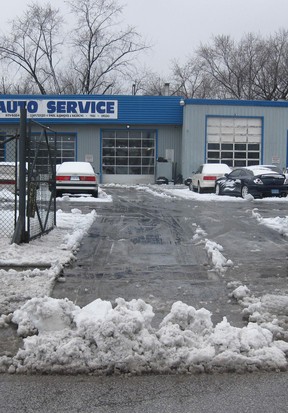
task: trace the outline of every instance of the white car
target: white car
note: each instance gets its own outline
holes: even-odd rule
[[[56,196],[60,196],[65,193],[72,194],[90,194],[94,197],[98,197],[98,188],[97,177],[93,169],[92,165],[88,162],[64,162],[60,165],[57,165],[56,172]]]
[[[215,182],[218,178],[222,177],[227,173],[231,173],[231,168],[227,164],[221,163],[206,163],[201,165],[196,172],[192,174],[191,178],[191,182],[189,186],[190,190],[196,191],[199,193],[206,191],[215,192]]]

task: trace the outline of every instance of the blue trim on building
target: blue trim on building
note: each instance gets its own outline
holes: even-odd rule
[[[260,101],[240,100],[231,100],[205,99],[186,99],[185,101],[185,105],[196,105],[219,106],[244,106],[265,107],[288,107],[288,101]]]
[[[260,164],[263,164],[264,156],[264,118],[263,116],[259,118],[261,118],[261,157]]]
[[[100,129],[100,165],[99,167],[100,169],[98,174],[99,178],[100,184],[102,184],[102,174],[103,158],[103,129]]]
[[[286,169],[288,166],[288,131],[287,129],[287,133],[286,148]]]

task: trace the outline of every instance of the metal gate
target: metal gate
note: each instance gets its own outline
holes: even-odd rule
[[[56,224],[56,199],[55,195],[56,155],[56,133],[49,128],[31,121],[30,120],[28,139],[27,158],[28,168],[27,191],[27,231],[28,241],[51,230]],[[36,125],[40,129],[40,133],[33,134],[33,129]]]
[[[27,114],[25,108],[21,108],[19,145],[19,188],[18,215],[12,242],[17,243],[28,242],[32,239],[50,231],[56,224],[56,193],[55,186],[56,164],[56,133],[46,126],[38,123],[32,120],[27,121]]]

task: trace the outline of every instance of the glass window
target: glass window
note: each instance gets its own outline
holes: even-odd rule
[[[56,163],[59,164],[65,161],[75,161],[76,157],[76,134],[56,134]],[[31,136],[31,141],[30,148],[31,150],[30,155],[32,158],[36,156],[37,152],[37,159],[43,158],[47,160],[46,163],[48,162],[48,150],[46,144],[44,141],[45,138],[43,136],[43,146],[41,142],[39,146],[39,139],[40,133],[36,133]],[[52,145],[54,141],[54,135],[48,134],[48,142]],[[35,139],[32,139],[34,135]]]
[[[245,150],[246,152],[246,144],[241,144],[237,143],[236,145],[235,143],[235,150]]]
[[[150,148],[154,148],[154,140],[152,139],[143,139],[142,142],[142,147]]]
[[[102,136],[102,160],[103,166],[102,171],[103,173],[128,174],[154,174],[155,166],[155,138],[156,134],[154,130],[122,130],[109,131],[103,131]],[[116,165],[117,167],[112,170],[107,168],[108,165]]]
[[[221,146],[221,150],[227,150],[225,151],[229,150],[233,150],[234,148],[233,149],[233,144],[226,144],[222,143]]]
[[[228,116],[216,118],[209,117],[208,121],[207,134],[208,139],[206,153],[207,162],[224,162],[232,167],[240,167],[261,162],[261,142],[262,122],[260,118],[233,118]],[[216,156],[218,148],[219,150],[218,156]]]
[[[141,166],[141,158],[135,157],[134,158],[130,157],[129,160],[129,165],[138,165],[140,164]]]
[[[235,156],[234,154],[235,159],[242,159],[246,158],[246,152],[235,152]]]
[[[131,148],[135,148],[143,146],[141,144],[141,140],[139,139],[131,139],[129,142],[129,147]]]
[[[219,150],[220,148],[220,144],[218,143],[208,143],[208,150]]]
[[[222,158],[227,158],[232,159],[233,157],[233,152],[221,152],[221,158],[224,159]]]
[[[103,138],[104,141],[107,138],[111,138],[113,141],[115,138],[115,131],[108,130],[104,130],[102,134]]]
[[[245,167],[246,165],[246,160],[235,160],[234,165],[234,166],[241,167]]]
[[[153,158],[142,158],[142,165],[154,165]]]
[[[126,157],[116,157],[116,165],[128,165],[128,158]]]
[[[129,155],[130,157],[137,156],[141,157],[141,149],[129,148]]]
[[[103,139],[103,143],[102,141],[103,147],[115,147],[115,139]]]
[[[128,167],[121,166],[117,166],[116,169],[116,174],[125,174],[127,175],[128,173],[128,169],[129,171]]]
[[[133,166],[135,167],[129,167],[129,174],[134,174],[141,175],[141,167],[137,167]]]
[[[150,157],[151,159],[154,158],[154,148],[143,148],[142,151],[141,155],[143,156],[141,157]]]
[[[115,148],[103,148],[103,157],[111,155],[109,156],[115,156]]]
[[[109,157],[105,156],[104,158],[103,156],[103,165],[114,165],[115,163],[115,159],[117,158],[113,157]]]
[[[260,147],[259,148],[259,144],[248,144],[248,150],[255,151],[259,151]]]
[[[103,173],[108,174],[115,174],[115,168],[110,166],[103,166]]]
[[[122,148],[116,148],[116,156],[124,156],[128,157],[128,148],[126,147]]]
[[[248,159],[259,159],[260,157],[260,156],[259,152],[249,152],[248,155]]]
[[[211,159],[219,159],[220,152],[216,151],[218,152],[214,152],[210,151],[208,153],[208,158]]]

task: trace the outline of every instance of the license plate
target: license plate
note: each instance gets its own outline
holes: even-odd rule
[[[279,194],[279,189],[272,189],[271,192],[271,194],[276,194],[274,195]]]
[[[72,181],[79,181],[80,177],[79,179],[79,176],[71,176],[70,179]]]

